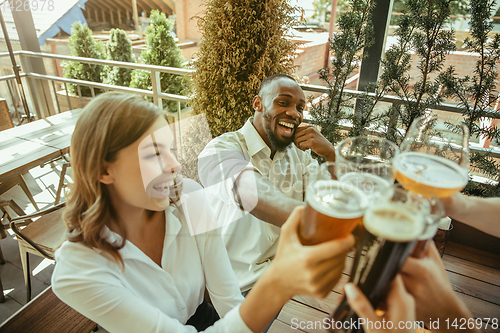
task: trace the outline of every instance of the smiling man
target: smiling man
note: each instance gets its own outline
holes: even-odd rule
[[[255,113],[240,130],[223,134],[210,142],[200,155],[198,163],[199,176],[208,194],[223,229],[222,233],[232,266],[239,280],[241,290],[244,292],[250,289],[275,255],[280,228],[296,205],[303,203],[306,186],[317,178],[318,162],[311,157],[310,149],[330,161],[335,159],[334,147],[311,125],[299,126],[303,119],[303,113],[306,103],[303,91],[292,77],[282,74],[267,77],[262,83],[257,96],[254,97],[252,103]]]

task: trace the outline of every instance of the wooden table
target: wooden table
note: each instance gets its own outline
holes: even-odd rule
[[[70,143],[73,130],[81,110],[76,109],[20,126],[0,132],[0,182],[4,181],[14,176],[19,175],[37,166],[52,160],[69,152]]]
[[[448,242],[443,260],[446,269],[452,285],[459,298],[465,302],[476,318],[496,318],[500,321],[500,256],[458,244]],[[340,281],[331,293],[324,299],[319,299],[303,296],[296,296],[284,306],[276,320],[269,331],[271,333],[326,332],[326,330],[318,328],[311,328],[297,329],[297,324],[318,321],[322,321],[330,315],[340,302],[342,296],[341,291],[342,286],[348,281],[353,259],[352,253],[347,259],[343,275]],[[500,328],[494,330],[490,325],[487,330],[483,328],[482,332],[500,332]]]
[[[65,154],[69,149],[72,134],[81,111],[81,109],[76,109],[68,111],[49,117],[0,132],[2,134],[6,136],[18,138],[29,141],[35,142],[62,150]]]

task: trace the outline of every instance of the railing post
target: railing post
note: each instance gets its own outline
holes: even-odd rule
[[[36,52],[41,52],[32,17],[31,10],[12,11],[13,17],[18,34],[22,49],[24,50]],[[36,101],[31,101],[37,113],[38,118],[56,114],[53,100],[50,94],[43,99],[38,98]],[[27,57],[26,58],[22,57],[21,59],[23,71],[26,73],[33,72],[40,74],[46,74],[43,59],[34,59]],[[43,90],[50,91],[48,83],[42,80],[38,80],[28,80],[29,91],[31,96],[39,96],[43,94]]]
[[[61,113],[60,103],[59,102],[57,94],[57,91],[55,87],[54,81],[51,81],[52,89],[53,87],[54,96],[56,101],[57,109],[57,113]]]
[[[159,72],[155,70],[151,70],[152,92],[153,90],[153,100],[154,104],[161,108],[162,108],[162,103],[160,99],[159,98],[159,94],[161,91],[160,73]]]
[[[182,125],[181,120],[182,122],[181,109],[181,104],[179,100],[177,103],[178,122],[179,124],[179,135],[180,151],[180,155],[182,159],[183,157],[183,149],[182,130]]]

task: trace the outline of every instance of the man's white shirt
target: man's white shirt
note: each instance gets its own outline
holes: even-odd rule
[[[253,125],[252,116],[239,131],[226,133],[212,140],[199,156],[198,167],[199,176],[218,219],[218,225],[223,226],[222,233],[224,242],[230,258],[233,269],[238,279],[242,292],[250,289],[266,268],[277,251],[277,240],[280,232],[280,228],[265,222],[246,212],[242,211],[236,199],[238,193],[234,189],[234,182],[243,171],[252,170],[266,178],[284,194],[289,197],[303,202],[308,184],[316,180],[318,173],[318,162],[312,158],[310,151],[302,151],[292,143],[285,151],[276,153],[273,159],[270,158],[271,150],[263,140]],[[251,202],[242,204],[249,212],[257,203]],[[245,191],[257,191],[256,188]]]

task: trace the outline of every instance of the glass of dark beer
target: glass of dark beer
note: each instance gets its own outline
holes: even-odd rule
[[[418,239],[424,232],[426,224],[426,218],[431,212],[428,200],[422,196],[408,191],[398,186],[393,186],[380,193],[380,197],[374,200],[364,214],[363,223],[365,230],[358,245],[354,266],[351,274],[351,281],[355,283],[367,297],[375,309],[385,297],[390,284],[413,249]],[[358,322],[358,317],[350,307],[345,297],[331,316],[333,327],[343,327],[348,329],[332,329],[331,332],[363,332],[359,326],[351,326],[351,322]]]
[[[363,192],[351,184],[345,183],[330,179],[314,181],[307,189],[306,194],[306,207],[304,211],[299,233],[302,244],[307,245],[312,245],[333,239],[345,237],[355,229],[357,225],[361,224],[364,211],[368,207],[368,202],[367,198]]]

